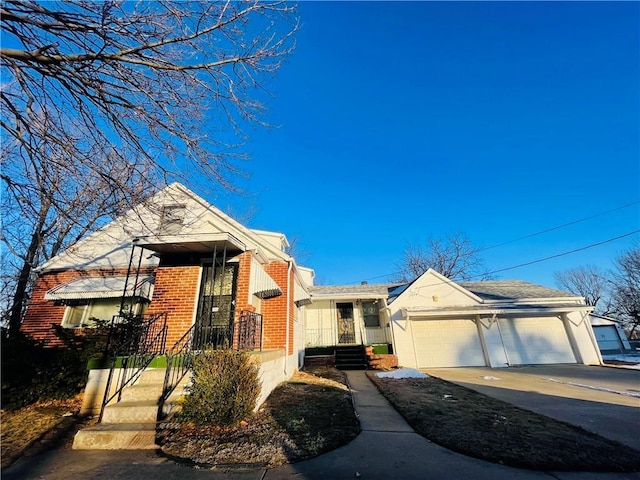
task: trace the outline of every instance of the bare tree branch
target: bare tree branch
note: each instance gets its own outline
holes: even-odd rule
[[[12,269],[14,292],[11,299],[2,298],[4,315],[15,329],[28,296],[33,267],[60,251],[106,220],[128,209],[170,180],[235,189],[244,156],[237,148],[246,139],[242,129],[246,122],[262,123],[264,82],[278,70],[284,58],[293,51],[297,21],[294,5],[284,1],[144,1],[134,2],[74,0],[64,1],[7,0],[0,5],[0,72],[3,81],[0,96],[1,167],[4,258],[2,263]],[[3,281],[3,295],[8,291],[9,281]]]

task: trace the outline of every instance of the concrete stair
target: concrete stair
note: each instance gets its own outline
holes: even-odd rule
[[[161,399],[165,369],[148,369],[143,372],[138,380],[133,384],[124,388],[119,402],[110,404],[105,407],[101,423],[81,430],[74,437],[73,449],[98,449],[102,450],[127,449],[156,449],[155,434],[159,411],[159,399]],[[175,390],[179,390],[172,397],[174,402],[182,392],[184,385]],[[162,410],[171,410],[171,405]]]
[[[341,370],[363,370],[367,368],[368,364],[368,360],[365,354],[365,347],[362,345],[343,345],[335,347],[335,367]]]

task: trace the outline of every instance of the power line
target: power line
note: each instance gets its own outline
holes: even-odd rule
[[[615,208],[586,217],[570,222],[543,230],[517,238],[487,247],[481,248],[475,251],[474,254],[495,248],[540,235],[559,229],[563,228],[595,218],[619,210],[635,205],[640,204],[640,201],[636,201]]]
[[[585,217],[563,224],[552,227],[510,240],[487,247],[484,247],[474,251],[473,254],[478,253],[530,238],[563,228],[595,218],[605,215],[609,213],[640,204],[640,201],[635,201],[617,207]],[[513,269],[546,260],[572,253],[605,243],[637,233],[636,231],[616,238],[592,245],[561,254],[556,255],[527,263],[521,265],[498,270],[494,272],[490,272],[490,274]],[[372,280],[381,278],[385,278],[403,273],[401,270],[387,274],[370,277],[364,280]]]
[[[519,268],[546,261],[552,259],[557,258],[588,249],[608,243],[640,233],[640,229],[639,229],[614,237],[608,239],[571,250],[550,256],[538,259],[524,263],[509,267],[507,267],[481,274],[470,277],[471,278],[481,277],[498,273]],[[397,274],[402,272],[396,272],[388,274],[369,278],[368,280],[387,277]],[[439,282],[441,283],[426,286],[435,286],[445,282]]]
[[[576,252],[585,250],[630,236],[640,232],[640,229],[615,237],[599,242],[558,254],[547,257],[524,263],[517,265],[496,270],[488,273],[487,275],[491,275],[497,273],[522,267],[560,257],[571,254]]]

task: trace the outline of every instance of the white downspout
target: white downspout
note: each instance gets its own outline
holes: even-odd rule
[[[292,260],[288,262],[287,279],[287,294],[286,317],[286,327],[285,350],[285,361],[284,372],[285,376],[288,375],[288,363],[289,335],[289,329],[290,331],[289,322],[290,313],[291,279],[291,273],[293,264]]]

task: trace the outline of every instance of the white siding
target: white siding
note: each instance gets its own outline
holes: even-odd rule
[[[574,354],[562,320],[558,318],[537,318],[510,318],[498,320],[501,334],[508,360],[509,365],[565,363],[576,363],[576,359]]]

